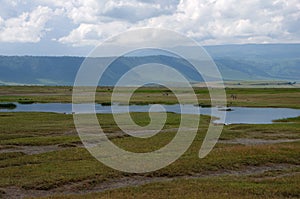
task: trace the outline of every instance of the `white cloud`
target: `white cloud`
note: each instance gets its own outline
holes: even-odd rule
[[[199,1],[195,0],[185,1],[182,0],[178,5],[177,10],[172,16],[167,16],[157,17],[150,19],[144,23],[145,26],[158,27],[166,27],[183,33],[199,41],[203,44],[241,43],[256,42],[293,42],[297,37],[296,41],[300,41],[300,36],[293,35],[290,28],[286,26],[288,21],[294,25],[289,26],[299,31],[300,26],[296,27],[294,24],[298,22],[299,24],[299,16],[300,10],[295,8],[299,8],[300,1],[289,1],[279,0],[273,3],[269,1],[260,1],[256,0],[250,1],[226,0],[206,1]]]
[[[126,22],[119,22],[117,21],[113,22],[107,23],[91,24],[82,23],[76,29],[72,30],[70,34],[67,36],[58,39],[59,42],[64,43],[71,43],[75,46],[90,45],[96,45],[100,42],[98,41],[104,40],[110,37],[115,34],[119,33],[128,29],[128,24],[124,23]]]
[[[25,12],[18,16],[4,20],[1,17],[0,24],[0,41],[3,42],[39,42],[41,38],[46,30],[45,26],[47,22],[51,17],[54,13],[50,8],[46,7],[39,6],[31,12]]]
[[[105,16],[122,20],[126,20],[129,21],[134,22],[142,20],[161,15],[171,14],[174,8],[170,6],[165,6],[161,4],[156,2],[151,4],[151,3],[142,2],[133,0],[129,0],[125,1],[126,0],[122,1],[108,1],[105,5],[102,13]]]
[[[107,38],[129,29],[141,27],[152,27],[165,28],[177,31],[190,37],[204,44],[245,43],[288,42],[300,42],[300,0],[277,0],[271,1],[253,0],[249,1],[231,0],[191,0],[187,1],[183,0],[104,0],[72,0],[68,1],[60,0],[35,0],[26,2],[26,6],[31,7],[32,12],[25,12],[16,16],[7,18],[8,14],[0,15],[0,41],[21,42],[38,42],[46,32],[46,23],[55,15],[69,20],[70,26],[69,34],[56,36],[55,40],[58,42],[75,46],[88,45],[93,46]],[[15,3],[10,3],[10,7],[18,7],[15,9],[23,9],[26,1],[14,0]],[[55,27],[52,27],[52,36],[55,31]],[[21,1],[23,3],[21,7],[19,5]],[[11,1],[4,0],[6,3]]]

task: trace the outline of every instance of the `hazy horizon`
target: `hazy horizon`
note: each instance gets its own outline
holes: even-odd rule
[[[38,1],[2,0],[0,11],[0,55],[34,55],[57,56],[66,55],[85,56],[100,43],[115,35],[138,28],[162,28],[174,31],[184,35],[198,42],[201,46],[243,44],[259,44],[300,43],[300,11],[300,2],[296,0],[260,1],[243,2],[236,0],[226,1],[222,0],[188,1],[173,0],[163,1],[154,0],[150,1],[138,0],[130,0],[126,1],[120,0],[101,1],[93,0],[61,1],[52,0]]]
[[[71,54],[44,54],[38,53],[34,54],[18,53],[12,53],[6,52],[8,53],[1,53],[0,51],[0,56],[24,56],[43,57],[88,57],[89,53],[95,48],[90,48],[92,49],[87,50],[80,54],[81,53],[75,54],[77,53]],[[200,47],[203,47],[206,51],[208,48],[212,48],[217,47],[215,48],[222,47],[228,47],[247,46],[269,46],[274,45],[272,46],[279,45],[300,45],[300,41],[299,43],[254,43],[236,44],[227,44],[209,45],[204,45]],[[179,47],[188,47],[186,46],[176,46]],[[103,57],[111,57],[109,56],[100,56]]]

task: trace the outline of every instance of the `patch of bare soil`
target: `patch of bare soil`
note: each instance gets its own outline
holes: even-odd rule
[[[19,152],[29,155],[39,154],[49,152],[61,150],[71,147],[86,147],[80,142],[78,143],[71,144],[51,145],[33,146],[29,146],[9,145],[5,145],[0,146],[0,153]],[[121,131],[115,131],[117,132],[113,132],[107,133],[107,137],[111,139],[129,136]],[[140,135],[138,136],[151,134],[154,132],[150,130],[146,130],[144,131],[134,131],[133,130],[132,135]],[[160,133],[164,133],[179,130],[177,129],[165,129],[160,132]],[[66,135],[73,135],[76,133],[73,131],[69,131],[64,133]],[[91,146],[87,146],[89,147],[93,147],[94,145],[92,142]]]
[[[66,147],[70,147],[72,146],[67,146],[61,145],[63,146],[58,145],[54,145],[36,146],[24,146],[10,145],[9,147],[0,149],[0,153],[18,152],[21,152],[25,154],[30,155],[39,154],[49,152],[61,150],[65,149]]]
[[[169,177],[151,177],[139,176],[125,177],[118,179],[113,179],[100,183],[92,185],[92,180],[87,180],[79,182],[74,183],[66,184],[58,188],[53,189],[49,190],[26,190],[15,186],[3,188],[3,192],[6,194],[1,195],[7,198],[18,198],[35,197],[39,197],[55,195],[83,194],[99,192],[121,188],[127,187],[131,187],[144,185],[150,183],[161,182],[165,182],[180,179],[192,179],[207,178],[223,176],[242,176],[263,174],[265,172],[291,169],[300,167],[300,165],[280,164],[275,165],[255,166],[247,167],[241,170],[231,170],[213,171],[201,173],[197,173],[190,175],[185,176]],[[286,175],[281,174],[276,178]]]
[[[220,143],[227,144],[234,144],[251,145],[258,145],[269,144],[286,143],[295,142],[300,141],[300,139],[278,139],[274,140],[258,139],[239,138],[238,138],[237,139],[229,140],[221,140],[217,141]]]
[[[74,144],[56,145],[34,146],[19,146],[15,145],[3,146],[0,149],[0,153],[19,152],[29,155],[39,154],[53,151],[62,150],[68,147],[84,147],[81,143],[79,144]],[[240,138],[236,138],[238,139],[230,140],[219,140],[219,143],[226,144],[233,144],[252,145],[271,144],[282,143],[295,142],[300,141],[300,139],[278,139],[274,140],[256,139]],[[116,133],[111,133],[108,137],[112,139],[114,138],[123,137],[125,133],[118,132]],[[145,135],[153,133],[151,131],[147,132],[146,131],[144,132],[135,132],[140,135],[142,134]],[[166,132],[168,131],[163,131]]]

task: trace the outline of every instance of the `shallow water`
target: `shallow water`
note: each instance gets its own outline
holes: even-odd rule
[[[296,109],[284,108],[259,108],[237,107],[231,107],[232,111],[227,111],[226,114],[225,123],[232,124],[237,124],[241,123],[248,124],[270,124],[273,120],[300,116],[300,110]],[[134,105],[126,106],[115,104],[111,106],[103,106],[100,104],[96,104],[95,109],[97,113],[125,113],[129,111],[132,112],[148,112],[149,110],[152,112],[160,112],[165,110],[169,112],[179,113],[186,114],[196,114],[211,115],[217,117],[225,113],[218,108],[201,108],[197,109],[197,107],[193,105],[181,105],[177,104],[173,105],[158,105],[154,106],[148,105]],[[50,112],[72,114],[72,103],[42,103],[26,104],[22,104],[14,103],[18,106],[14,109],[0,109],[0,112]],[[86,108],[88,107],[92,107],[88,104],[80,105],[81,109],[78,113],[88,113],[93,111]],[[214,114],[212,114],[212,110],[216,110]],[[217,119],[216,123],[220,122]]]

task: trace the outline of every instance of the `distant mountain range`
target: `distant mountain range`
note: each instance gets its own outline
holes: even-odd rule
[[[300,81],[300,44],[251,44],[247,45],[233,45],[211,46],[204,47],[212,57],[217,65],[224,79],[230,81],[236,80],[240,81],[263,80],[271,80]],[[42,85],[73,85],[77,72],[81,64],[84,60],[84,57],[55,57],[15,56],[0,56],[0,85],[6,85],[27,84],[31,85],[35,84]],[[143,64],[150,63],[157,63],[172,66],[183,74],[188,79],[193,82],[199,82],[203,81],[200,75],[196,73],[195,69],[186,61],[182,59],[165,55],[148,55],[150,56],[130,57],[123,57],[118,59],[112,63],[99,83],[102,85],[113,85],[122,75],[133,67]],[[106,58],[92,58],[99,63],[104,62]],[[179,47],[183,49],[188,47]]]

